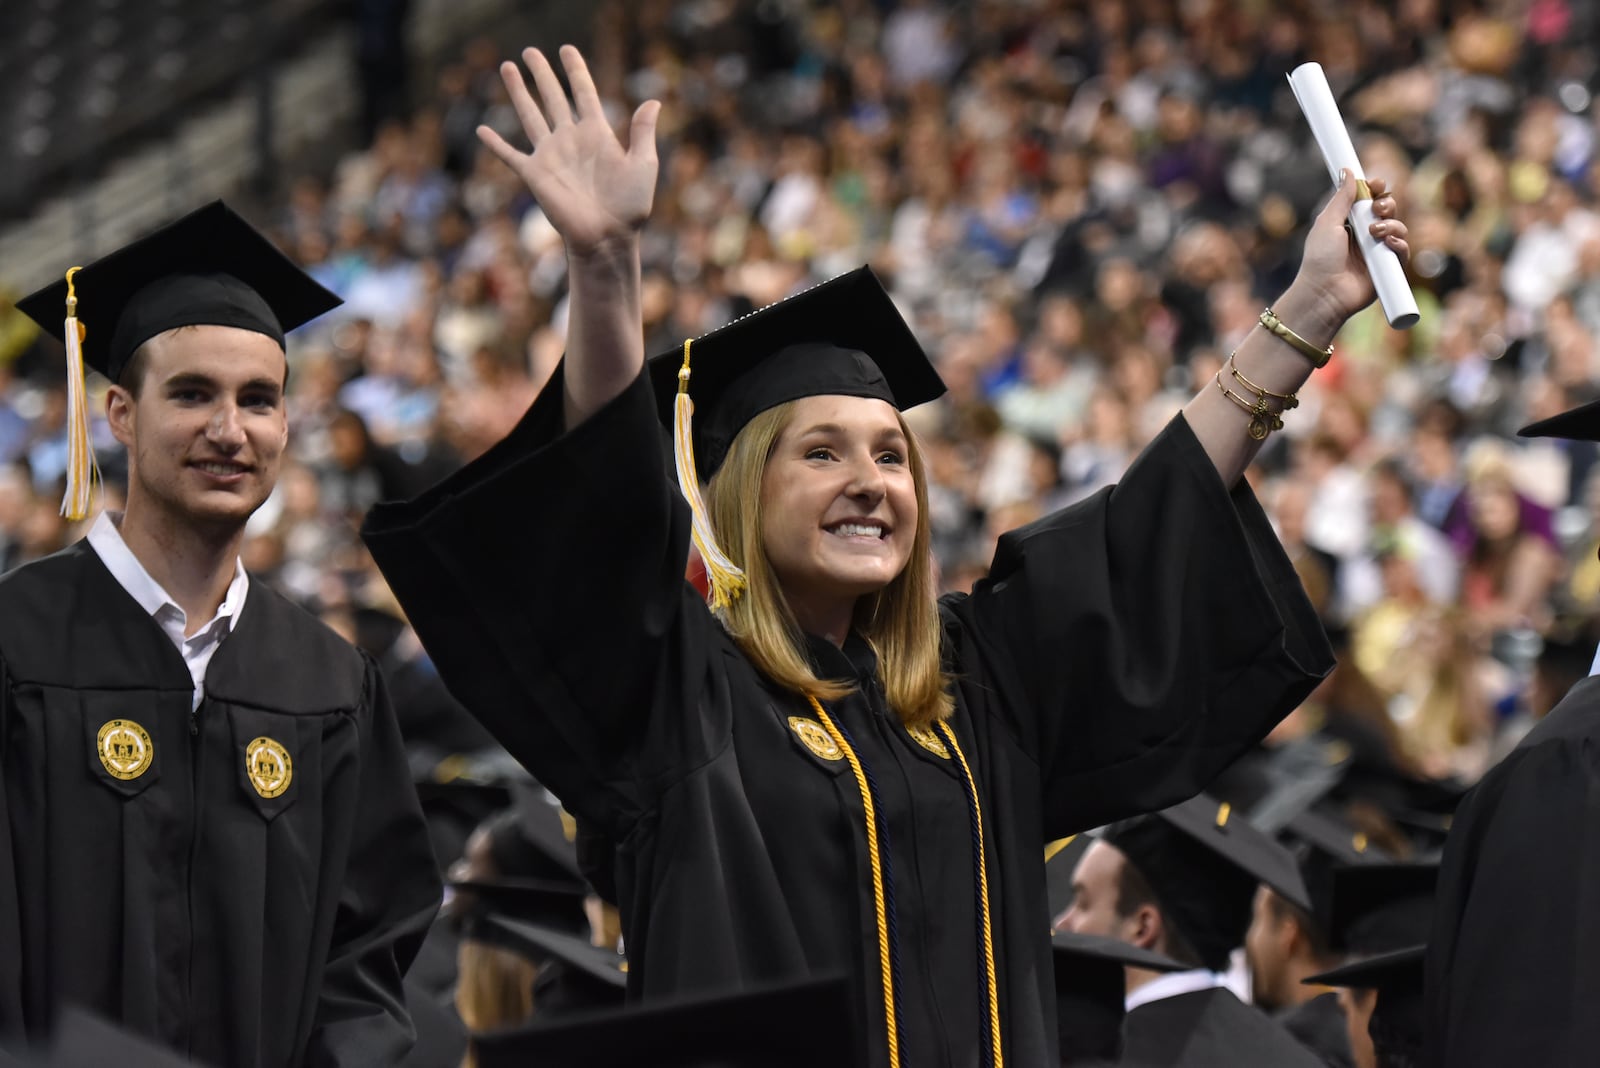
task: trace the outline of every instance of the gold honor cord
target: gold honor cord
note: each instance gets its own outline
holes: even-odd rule
[[[873,887],[875,918],[886,1019],[886,1034],[890,1068],[900,1068],[892,957],[890,944],[882,861],[878,839],[875,809],[865,772],[852,747],[815,696],[806,695],[818,718],[847,760],[855,778],[863,806]]]
[[[976,825],[978,879],[985,967],[988,985],[988,1011],[991,1035],[991,1068],[1004,1068],[996,968],[994,958],[991,912],[987,879],[982,814],[975,780],[953,730],[946,722],[940,721],[938,725],[961,768],[969,791]]]

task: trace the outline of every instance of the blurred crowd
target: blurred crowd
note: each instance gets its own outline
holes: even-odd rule
[[[1230,3],[1222,0],[631,0],[597,3],[588,57],[618,128],[641,99],[662,99],[660,189],[644,245],[647,347],[661,353],[742,313],[866,261],[883,277],[950,385],[949,396],[912,414],[930,457],[937,556],[945,589],[963,589],[983,575],[998,533],[1104,488],[1222,361],[1294,275],[1304,230],[1330,183],[1283,76],[1302,60],[1324,65],[1369,173],[1389,180],[1412,231],[1411,279],[1424,315],[1411,332],[1390,331],[1375,308],[1351,323],[1250,476],[1341,651],[1339,674],[1279,732],[1289,738],[1343,714],[1367,723],[1402,769],[1470,783],[1591,663],[1600,613],[1600,456],[1592,445],[1518,441],[1516,427],[1600,395],[1600,109],[1594,107],[1600,15],[1593,0]],[[512,136],[518,128],[495,69],[522,42],[479,39],[443,69],[425,99],[328,173],[300,175],[265,224],[346,305],[291,339],[291,457],[272,500],[252,521],[244,561],[409,679],[401,694],[422,773],[442,755],[480,751],[489,740],[452,709],[354,533],[373,502],[416,492],[485,450],[511,427],[561,359],[565,268],[561,241],[515,177],[477,144],[479,122]],[[79,535],[57,515],[66,451],[59,354],[0,300],[0,570],[52,552]],[[116,506],[117,449],[100,426],[110,506]]]

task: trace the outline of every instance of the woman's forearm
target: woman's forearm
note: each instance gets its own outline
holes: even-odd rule
[[[1249,428],[1253,416],[1211,382],[1184,407],[1185,418],[1227,486],[1232,489],[1264,443],[1251,437]],[[1258,325],[1249,333],[1234,354],[1234,365],[1249,382],[1275,394],[1295,394],[1315,370],[1307,356]],[[1328,345],[1344,320],[1342,314],[1293,285],[1271,308],[1288,327],[1319,348]],[[1225,365],[1221,373],[1222,384],[1236,396],[1252,402],[1256,396],[1230,375],[1232,367]],[[1276,410],[1282,402],[1273,400],[1270,405]],[[1293,418],[1291,411],[1284,418]]]
[[[568,334],[564,373],[564,417],[569,429],[584,421],[616,397],[640,374],[644,360],[639,239],[635,234],[602,247],[580,252],[569,249],[569,274]]]

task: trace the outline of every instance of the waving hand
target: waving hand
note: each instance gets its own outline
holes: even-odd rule
[[[505,62],[500,73],[533,151],[521,153],[490,128],[481,125],[477,132],[483,143],[522,178],[573,254],[584,254],[634,236],[650,214],[658,169],[654,134],[660,103],[647,100],[634,114],[625,147],[608,124],[588,66],[576,48],[564,46],[559,53],[574,93],[571,106],[549,61],[537,48],[524,49],[523,58],[533,77],[537,101],[516,64]]]

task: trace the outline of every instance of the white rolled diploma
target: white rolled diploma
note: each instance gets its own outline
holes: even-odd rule
[[[1309,124],[1336,187],[1341,170],[1348,169],[1355,178],[1364,180],[1365,176],[1323,70],[1319,64],[1312,62],[1300,66],[1288,75],[1289,84]],[[1381,239],[1373,236],[1370,229],[1376,219],[1371,198],[1356,200],[1348,217],[1381,305],[1391,328],[1408,329],[1419,320],[1418,307],[1398,257]]]

